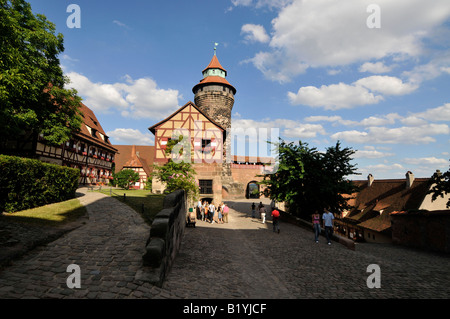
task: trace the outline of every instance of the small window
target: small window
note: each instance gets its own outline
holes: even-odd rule
[[[213,194],[213,190],[212,186],[213,182],[212,180],[199,180],[200,192],[200,194]]]
[[[205,153],[210,153],[211,151],[211,139],[202,139],[202,152]]]

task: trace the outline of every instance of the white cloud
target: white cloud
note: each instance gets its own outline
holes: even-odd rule
[[[241,34],[245,34],[245,39],[252,42],[260,42],[264,43],[269,41],[270,39],[263,26],[261,25],[250,24],[246,24],[242,26],[241,30]]]
[[[368,72],[377,74],[390,72],[392,69],[392,67],[386,66],[382,61],[381,63],[380,61],[375,63],[367,62],[360,66],[359,71],[362,72]]]
[[[371,91],[380,93],[386,95],[403,95],[408,94],[412,92],[417,89],[417,85],[414,85],[409,83],[405,83],[400,79],[396,77],[388,76],[381,76],[380,75],[363,78],[353,83],[357,86],[363,86]]]
[[[327,85],[323,85],[319,88],[312,86],[301,87],[297,93],[288,92],[288,97],[292,105],[301,104],[316,107],[322,107],[333,110],[348,108],[352,108],[359,105],[376,104],[385,99],[383,96],[408,94],[414,91],[418,86],[405,83],[399,78],[388,76],[370,76],[356,81],[350,85],[343,83]]]
[[[322,107],[333,110],[348,108],[360,105],[375,104],[384,99],[381,95],[375,95],[368,90],[368,89],[358,85],[350,85],[343,83],[338,83],[340,84],[323,85],[319,88],[312,86],[301,87],[297,93],[288,92],[288,97],[291,104],[296,105],[301,104],[316,107]]]
[[[406,158],[405,157],[404,162],[409,164],[412,165],[446,165],[449,163],[448,159],[441,159],[434,157],[425,157],[423,158]]]
[[[119,26],[120,27],[127,29],[132,29],[129,26],[122,22],[118,20],[113,20],[113,23]]]
[[[106,133],[111,139],[114,144],[137,145],[154,145],[154,136],[149,133],[143,133],[136,129],[117,128],[113,131],[110,131]]]
[[[443,105],[436,108],[428,109],[426,111],[418,113],[413,114],[414,116],[433,121],[450,121],[450,103],[447,103]]]
[[[447,0],[438,0],[427,2],[420,0],[378,0],[377,4],[381,9],[381,29],[375,29],[368,28],[366,22],[370,14],[366,10],[368,5],[374,2],[369,0],[354,0],[340,1],[318,0],[310,1],[296,0],[291,2],[283,1],[277,1],[279,11],[278,15],[272,22],[272,35],[267,53],[281,55],[278,61],[285,61],[286,65],[282,69],[290,69],[287,65],[292,64],[295,69],[299,64],[308,67],[340,66],[370,61],[375,61],[371,64],[366,64],[363,70],[370,72],[386,72],[389,68],[376,61],[388,58],[397,59],[414,59],[428,53],[424,48],[425,44],[440,36],[441,25],[450,17],[450,7]],[[276,73],[277,63],[273,65],[266,63],[266,74]],[[244,1],[247,6],[253,5],[257,8],[262,2]],[[293,72],[288,78],[299,74]],[[255,66],[259,59],[254,59]],[[272,79],[279,81],[276,77]],[[234,1],[238,3],[243,1]]]
[[[370,127],[365,131],[360,131],[354,130],[338,132],[330,136],[333,139],[340,140],[344,140],[350,143],[367,144],[427,144],[436,141],[433,135],[450,134],[450,129],[448,125],[444,124],[428,124],[420,126],[410,127],[406,126],[397,128],[375,127]]]
[[[302,122],[286,119],[276,119],[272,120],[270,119],[259,121],[248,119],[233,119],[232,126],[233,129],[241,128],[246,129],[253,129],[257,130],[260,128],[268,129],[272,128],[276,128],[280,129],[280,134],[286,137],[293,138],[312,138],[317,137],[318,134],[322,135],[326,134],[325,130],[322,125],[316,124],[300,123]]]
[[[396,154],[382,152],[375,150],[356,150],[355,155],[354,153],[353,158],[367,158],[371,159],[378,158],[384,158],[389,156],[393,156]]]
[[[261,52],[257,53],[254,57],[243,61],[242,63],[251,63],[268,79],[272,81],[276,81],[282,83],[290,82],[293,77],[298,75],[304,73],[308,67],[308,65],[299,61],[288,59],[280,52],[275,51],[273,52]]]
[[[125,82],[120,82],[112,84],[98,83],[93,83],[85,76],[75,72],[71,72],[67,74],[71,81],[69,87],[75,88],[83,99],[86,105],[95,111],[106,112],[112,109],[116,109],[120,111],[122,116],[137,118],[150,118],[157,119],[166,116],[177,109],[180,96],[177,90],[158,88],[157,84],[152,78],[141,78],[134,81],[128,74],[125,78]]]

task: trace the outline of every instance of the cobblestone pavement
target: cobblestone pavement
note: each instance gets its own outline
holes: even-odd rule
[[[170,274],[161,289],[136,279],[136,273],[143,270],[142,257],[149,232],[149,228],[136,212],[113,198],[94,192],[83,191],[84,195],[78,199],[88,208],[89,219],[87,223],[45,246],[36,248],[0,272],[0,298],[129,298],[188,299],[207,298],[246,299],[365,298],[450,298],[450,256],[382,244],[357,244],[355,252],[334,241],[329,247],[323,237],[316,245],[311,231],[290,224],[280,223],[281,233],[273,233],[270,219],[263,225],[260,219],[250,217],[250,200],[228,202],[231,209],[228,224],[211,224],[198,220],[196,228],[186,228],[181,248]],[[72,274],[66,271],[69,264],[77,264],[81,270],[81,288],[68,289],[66,280]],[[380,266],[381,288],[368,288],[367,280],[371,273],[366,270],[371,263]]]

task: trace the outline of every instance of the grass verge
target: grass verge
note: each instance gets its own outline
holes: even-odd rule
[[[77,198],[66,201],[47,205],[31,209],[10,213],[3,213],[3,216],[12,222],[19,222],[42,226],[51,226],[53,227],[62,225],[66,223],[74,221],[87,214],[86,209]]]
[[[149,225],[151,225],[153,221],[155,216],[163,207],[163,202],[165,195],[151,194],[149,190],[141,190],[107,189],[97,190],[106,195],[111,196],[117,199],[125,204],[129,206],[141,215],[145,222]]]

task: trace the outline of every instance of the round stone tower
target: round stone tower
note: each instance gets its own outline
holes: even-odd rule
[[[195,95],[194,102],[199,108],[202,111],[212,119],[224,129],[229,129],[231,125],[231,113],[234,103],[234,96],[236,93],[236,89],[226,80],[227,72],[221,65],[218,60],[215,52],[210,64],[203,70],[203,78],[198,84],[194,86],[192,90]]]
[[[231,129],[231,113],[234,103],[234,96],[237,90],[226,80],[227,72],[220,64],[216,55],[216,49],[214,49],[214,54],[210,63],[202,72],[203,78],[198,84],[194,86],[192,90],[195,95],[194,102],[198,108],[225,130]],[[226,136],[223,142],[223,156],[221,181],[222,185],[222,194],[225,196],[237,196],[242,195],[245,191],[243,186],[239,183],[234,182],[231,171],[231,162],[227,160],[227,154],[231,155],[229,131]]]

